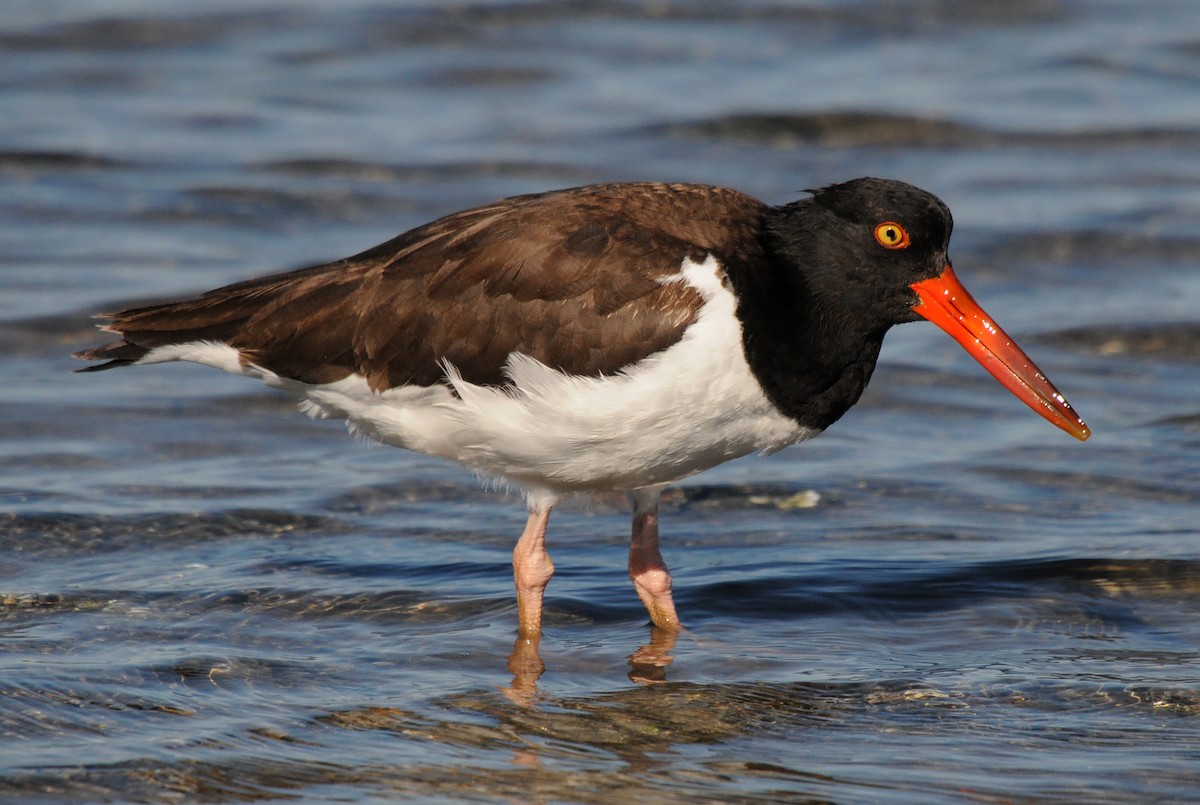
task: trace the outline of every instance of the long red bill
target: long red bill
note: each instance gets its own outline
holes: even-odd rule
[[[962,345],[983,367],[1016,396],[1050,422],[1080,440],[1087,440],[1091,431],[1063,396],[1013,340],[984,311],[960,283],[948,264],[941,275],[910,285],[920,298],[913,311],[937,325]]]

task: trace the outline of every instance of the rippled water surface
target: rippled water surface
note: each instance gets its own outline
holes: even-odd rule
[[[243,802],[252,800],[490,802],[1107,802],[1195,800],[1200,783],[1200,7],[1192,0],[1085,2],[409,2],[100,0],[16,4],[0,21],[0,799],[7,801]],[[622,499],[598,499],[555,512],[546,633],[536,651],[515,644],[510,551],[525,518],[521,500],[433,459],[357,442],[251,382],[186,365],[72,376],[70,351],[99,343],[87,314],[350,254],[446,212],[512,194],[614,179],[675,179],[731,185],[777,203],[817,185],[867,173],[905,179],[942,195],[957,215],[953,254],[958,275],[1069,396],[1096,434],[1080,445],[1029,413],[936,328],[916,324],[893,331],[864,401],[820,439],[770,457],[740,460],[679,485],[664,500],[664,548],[687,629],[678,639],[652,632],[625,575],[628,516]]]

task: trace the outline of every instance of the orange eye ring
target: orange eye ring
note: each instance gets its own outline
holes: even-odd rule
[[[906,229],[896,222],[888,221],[880,224],[874,229],[874,236],[877,242],[885,248],[893,250],[907,248],[910,244],[910,238]]]

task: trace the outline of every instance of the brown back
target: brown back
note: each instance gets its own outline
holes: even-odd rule
[[[442,381],[441,359],[451,362],[470,383],[502,384],[505,359],[516,350],[569,373],[592,376],[613,373],[675,342],[694,319],[702,300],[689,286],[660,281],[679,272],[684,257],[701,262],[710,252],[718,258],[755,249],[765,205],[736,191],[702,185],[618,184],[602,185],[517,197],[447,216],[355,256],[335,262],[227,286],[191,300],[111,314],[107,329],[125,340],[80,353],[79,357],[125,365],[161,345],[200,340],[222,341],[238,349],[243,360],[307,383],[327,383],[357,372],[377,391],[407,384],[428,385]]]

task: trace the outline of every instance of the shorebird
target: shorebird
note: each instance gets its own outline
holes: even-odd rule
[[[659,549],[658,500],[666,485],[739,456],[776,451],[819,434],[857,402],[873,372],[885,333],[896,324],[928,318],[954,338],[1009,390],[1052,423],[1082,441],[1090,432],[1068,402],[958,282],[947,253],[953,222],[947,206],[930,193],[898,181],[863,178],[818,189],[792,203],[773,207],[735,190],[696,184],[630,183],[606,184],[514,197],[444,217],[343,260],[230,285],[191,299],[102,315],[120,340],[77,353],[78,358],[106,362],[80,371],[185,360],[244,375],[300,397],[300,407],[313,416],[345,419],[352,430],[391,445],[440,456],[522,488],[529,516],[513,555],[520,635],[540,634],[544,590],[554,569],[545,544],[550,510],[565,493],[625,491],[634,509],[628,573],[655,626],[679,629],[670,576]]]

